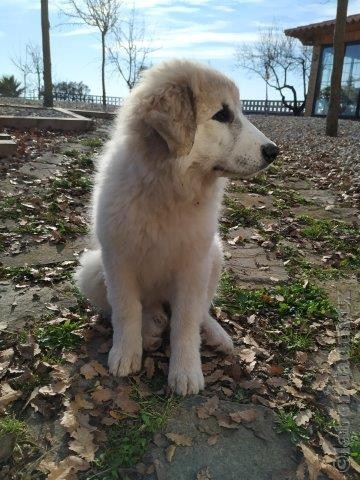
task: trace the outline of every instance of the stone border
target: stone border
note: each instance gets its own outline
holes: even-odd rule
[[[93,128],[94,124],[92,120],[68,110],[57,107],[52,107],[53,110],[66,114],[70,118],[60,117],[41,117],[19,116],[14,115],[10,116],[0,116],[0,127],[4,127],[21,129],[32,128],[68,131],[86,131]],[[27,107],[32,109],[37,108],[44,108],[42,107]],[[21,108],[26,108],[22,104]]]
[[[88,110],[72,109],[68,111],[70,111],[75,114],[79,114],[83,117],[92,118],[109,119],[113,119],[115,118],[117,114],[116,112],[102,111]]]

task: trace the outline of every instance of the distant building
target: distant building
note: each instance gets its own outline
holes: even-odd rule
[[[313,53],[309,83],[305,109],[305,115],[316,115],[323,116],[327,113],[330,91],[330,86],[333,57],[333,48],[332,46],[335,20],[331,20],[285,30],[286,35],[297,38],[305,45],[313,46]],[[347,16],[346,32],[345,35],[345,53],[342,77],[341,117],[360,119],[360,14]]]

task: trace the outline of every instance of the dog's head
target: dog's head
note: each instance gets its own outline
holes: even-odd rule
[[[138,112],[148,131],[144,134],[149,136],[153,133],[168,151],[170,155],[189,167],[198,168],[207,173],[217,176],[237,176],[241,178],[250,177],[270,165],[279,153],[278,147],[245,118],[242,112],[238,89],[232,81],[220,73],[209,68],[189,61],[174,61],[161,64],[145,72],[142,80],[133,93],[138,99]]]

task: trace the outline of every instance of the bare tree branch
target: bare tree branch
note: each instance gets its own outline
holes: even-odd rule
[[[310,70],[311,58],[311,48],[302,46],[298,41],[291,37],[285,36],[281,29],[275,25],[273,25],[265,29],[259,30],[259,40],[253,43],[244,44],[238,47],[236,51],[237,66],[245,69],[261,77],[269,87],[273,88],[278,91],[281,97],[283,104],[292,111],[296,115],[300,115],[305,106],[306,93]],[[304,93],[304,101],[299,104],[296,90],[294,86],[289,84],[288,78],[290,74],[301,75]],[[292,95],[294,104],[290,104],[286,99],[284,90],[290,91]]]
[[[105,69],[106,57],[106,37],[115,27],[119,20],[120,12],[120,8],[122,4],[121,0],[68,0],[67,4],[69,9],[63,10],[63,13],[70,18],[77,19],[86,24],[95,27],[99,30],[101,35],[102,57],[101,75],[102,81],[102,85],[103,107],[106,107]]]
[[[150,48],[144,21],[139,20],[135,8],[133,8],[130,13],[128,19],[118,23],[113,32],[111,45],[107,48],[110,63],[115,67],[116,72],[120,74],[130,90],[134,87],[137,82],[142,71],[148,67],[147,63],[149,55],[156,49]]]

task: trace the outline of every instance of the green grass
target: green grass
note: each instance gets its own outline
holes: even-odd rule
[[[92,148],[101,147],[103,144],[103,142],[101,138],[88,138],[81,141],[82,145],[87,146]]]
[[[68,170],[63,176],[55,178],[52,182],[50,186],[50,192],[51,196],[55,196],[59,194],[59,190],[63,191],[70,190],[79,190],[78,194],[82,194],[90,192],[92,188],[92,179],[81,171],[77,169],[71,170],[73,171]]]
[[[28,431],[26,423],[20,420],[19,420],[12,416],[8,416],[0,419],[0,438],[8,434],[13,434],[17,437],[22,437],[27,434]]]
[[[235,277],[227,272],[225,272],[220,280],[219,293],[216,300],[217,304],[222,306],[232,313],[238,313],[247,315],[253,313],[274,314],[282,317],[291,316],[297,318],[336,318],[337,314],[335,309],[322,289],[314,285],[309,284],[304,287],[303,284],[296,282],[289,285],[281,285],[266,289],[262,289],[254,290],[244,289],[237,285]]]
[[[350,442],[350,453],[352,458],[360,465],[360,434],[356,433],[355,433],[351,435]]]
[[[352,225],[336,220],[320,219],[315,219],[309,216],[304,215],[297,218],[300,223],[301,235],[312,240],[324,242],[324,246],[332,249],[333,250],[340,251],[346,254],[346,258],[339,261],[339,267],[360,267],[360,230],[359,226],[354,224]]]
[[[78,165],[83,168],[88,168],[93,169],[94,166],[92,157],[86,154],[82,154],[78,157],[77,161]]]
[[[250,227],[259,225],[260,212],[256,210],[251,208],[245,207],[229,197],[225,195],[224,200],[224,205],[226,206],[226,210],[224,215],[226,219],[226,222],[230,224],[230,226],[235,226],[237,225],[245,227]]]
[[[360,339],[352,339],[350,345],[350,358],[353,362],[358,363],[360,363]]]
[[[81,337],[76,334],[82,327],[83,325],[81,321],[75,321],[65,320],[64,322],[57,324],[48,324],[40,327],[36,330],[35,334],[40,345],[41,346],[47,349],[66,350],[75,348],[81,341]]]
[[[119,423],[110,427],[107,432],[107,437],[106,448],[100,451],[94,463],[99,472],[99,478],[104,480],[119,479],[118,469],[131,467],[138,462],[146,451],[154,433],[161,431],[165,425],[170,415],[179,404],[179,400],[174,396],[167,398],[159,396],[155,394],[145,399],[140,399],[137,395],[135,386],[134,399],[140,404],[140,409],[137,414],[128,419],[120,420]]]
[[[8,197],[0,201],[0,218],[4,220],[9,219],[16,220],[23,216],[25,211],[26,211],[26,207],[23,207],[19,198],[15,197]]]
[[[88,231],[87,227],[84,225],[77,225],[67,222],[61,220],[57,222],[56,221],[56,226],[59,230],[60,234],[66,237],[81,235],[86,235]]]
[[[280,343],[286,350],[309,350],[312,346],[314,333],[310,327],[313,321],[324,319],[336,319],[338,314],[323,290],[315,285],[309,284],[305,286],[301,283],[295,282],[289,285],[280,285],[265,289],[265,288],[254,290],[241,288],[236,282],[236,277],[225,271],[220,281],[218,294],[214,303],[232,315],[247,315],[256,314],[266,319],[269,328],[263,331],[273,342]]]
[[[72,158],[78,158],[80,154],[79,150],[75,149],[68,149],[63,152],[65,156]]]
[[[292,442],[296,443],[301,440],[305,440],[309,438],[309,436],[305,428],[297,425],[295,419],[298,412],[292,410],[287,412],[285,411],[280,411],[278,412],[276,421],[277,425],[276,429],[280,433],[286,433],[290,435]]]
[[[13,280],[15,282],[17,282],[25,280],[30,280],[34,278],[31,267],[26,266],[22,267],[23,266],[17,267],[4,267],[0,266],[0,278],[5,279],[5,278],[9,278]]]

